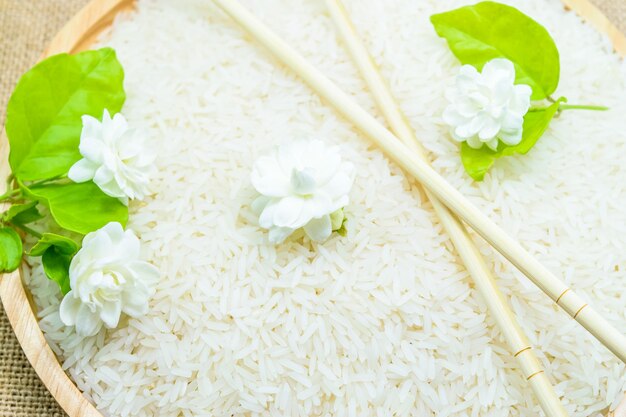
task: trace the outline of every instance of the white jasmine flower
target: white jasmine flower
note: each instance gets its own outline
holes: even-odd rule
[[[131,199],[143,199],[148,193],[149,178],[155,157],[151,150],[144,145],[144,137],[136,130],[128,128],[127,122],[122,114],[118,113],[112,118],[106,109],[103,115],[102,123],[92,116],[86,115],[82,116],[83,128],[81,132],[79,150],[83,158],[74,164],[69,171],[68,177],[78,183],[93,180],[104,193],[110,196],[118,198],[125,204]]]
[[[140,260],[140,241],[131,230],[124,231],[120,223],[113,222],[85,236],[81,249],[72,259],[69,270],[71,291],[62,299],[59,312],[62,322],[68,326],[74,325],[78,334],[82,336],[92,336],[98,333],[102,327],[113,328],[117,326],[122,312],[134,318],[147,313],[149,299],[154,292],[153,288],[160,274],[153,265]]]
[[[526,84],[515,85],[515,69],[513,63],[506,59],[493,59],[483,67],[482,73],[478,72],[473,66],[467,65],[462,66],[456,80],[456,87],[447,94],[451,103],[444,112],[443,117],[444,121],[452,127],[452,135],[454,139],[460,142],[466,141],[470,147],[477,149],[486,144],[491,149],[495,151],[498,145],[498,138],[508,145],[516,145],[522,140],[523,118],[530,106],[531,88]]]
[[[251,176],[252,184],[261,195],[253,204],[253,209],[260,213],[259,226],[269,230],[269,240],[274,243],[279,243],[296,230],[302,228],[312,240],[322,241],[328,238],[333,230],[331,215],[348,204],[348,194],[352,184],[352,164],[342,161],[338,148],[326,146],[321,140],[297,141],[281,146],[269,155],[259,158],[255,164]]]

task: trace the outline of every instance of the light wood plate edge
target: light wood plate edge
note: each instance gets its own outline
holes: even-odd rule
[[[609,38],[616,52],[622,57],[626,57],[626,35],[619,30],[603,13],[601,10],[588,0],[562,0],[567,9],[574,11],[597,30],[602,33],[606,34]]]
[[[56,400],[70,417],[103,417],[85,397],[63,370],[57,358],[47,343],[39,326],[34,307],[31,303],[22,283],[20,270],[0,277],[0,297],[18,340],[28,359],[44,384]],[[92,0],[67,23],[53,39],[43,54],[42,59],[58,53],[75,53],[89,48],[94,42],[99,34],[111,24],[118,13],[132,9],[134,5],[135,0]],[[617,53],[626,57],[626,36],[613,25],[600,10],[587,0],[562,0],[566,7],[574,11],[595,27],[599,31],[608,35]],[[0,157],[2,161],[0,168],[0,177],[4,179],[9,172],[7,160],[9,151],[7,139],[3,131],[0,141]],[[626,398],[614,413],[609,413],[609,417],[626,417]]]
[[[85,397],[63,370],[57,358],[46,341],[38,323],[34,308],[29,301],[29,297],[22,283],[20,270],[0,277],[0,296],[9,320],[19,342],[29,361],[44,384],[59,404],[70,417],[103,417]],[[44,52],[42,59],[60,53],[75,53],[88,48],[96,39],[98,35],[111,24],[118,13],[132,8],[135,0],[93,0],[81,10],[58,32]],[[5,178],[9,173],[8,158],[9,150],[7,138],[3,131],[0,141],[0,177]]]

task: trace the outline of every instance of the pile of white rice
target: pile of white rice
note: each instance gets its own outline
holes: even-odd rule
[[[141,237],[146,258],[159,267],[162,277],[147,317],[123,321],[118,329],[83,340],[61,324],[58,314],[59,293],[37,265],[25,277],[40,308],[41,325],[72,378],[105,415],[172,417],[209,416],[534,416],[543,414],[486,307],[418,189],[374,146],[207,0],[143,0],[133,15],[119,20],[101,44],[115,47],[125,68],[128,99],[123,111],[132,124],[146,128],[159,155],[153,196],[144,203],[131,205],[131,226]],[[436,169],[547,266],[594,305],[617,328],[626,334],[626,70],[605,39],[554,0],[507,0],[547,26],[561,50],[562,76],[558,93],[577,103],[609,105],[610,112],[565,112],[527,156],[502,159],[481,184],[474,182],[462,171],[457,144],[452,142],[440,117],[446,104],[443,93],[460,67],[443,40],[437,37],[428,19],[431,14],[467,4],[468,0],[354,0],[345,2],[358,29],[431,155]],[[298,138],[317,138],[342,146],[344,158],[356,165],[357,179],[350,195],[348,238],[335,237],[321,245],[295,239],[279,246],[267,244],[267,233],[256,226],[249,206],[255,195],[248,178],[254,160],[275,146]],[[619,397],[626,384],[625,366],[482,241],[477,241],[571,416],[596,416]],[[378,115],[368,92],[341,43],[321,0],[249,0],[243,2],[365,108]]]

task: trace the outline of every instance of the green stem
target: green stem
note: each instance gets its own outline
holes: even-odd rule
[[[47,179],[34,182],[29,184],[28,187],[43,185],[53,181],[66,178],[66,175],[59,175],[52,178]]]
[[[37,231],[34,230],[27,226],[20,224],[10,223],[14,226],[18,228],[31,235],[40,239],[42,236],[42,234]]]
[[[2,201],[13,198],[21,193],[21,190],[17,189],[13,190],[10,190],[0,196],[0,201]]]
[[[605,111],[609,110],[609,108],[605,106],[583,105],[560,104],[559,110],[584,110],[601,111]]]
[[[6,182],[6,189],[9,190],[13,188],[11,186],[14,179],[14,178],[13,174],[11,174],[7,177]]]
[[[566,110],[581,110],[602,111],[606,111],[610,109],[606,106],[584,105],[573,105],[561,103],[558,110],[560,112]],[[528,112],[534,112],[547,110],[548,107],[531,107]]]

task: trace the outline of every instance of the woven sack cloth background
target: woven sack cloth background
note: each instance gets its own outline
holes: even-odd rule
[[[4,125],[6,103],[19,77],[35,63],[49,41],[71,16],[86,4],[89,0],[0,0],[0,126]],[[0,417],[61,417],[66,416],[45,388],[25,357],[11,328],[3,308],[0,308]],[[593,0],[619,28],[626,33],[626,0]]]

